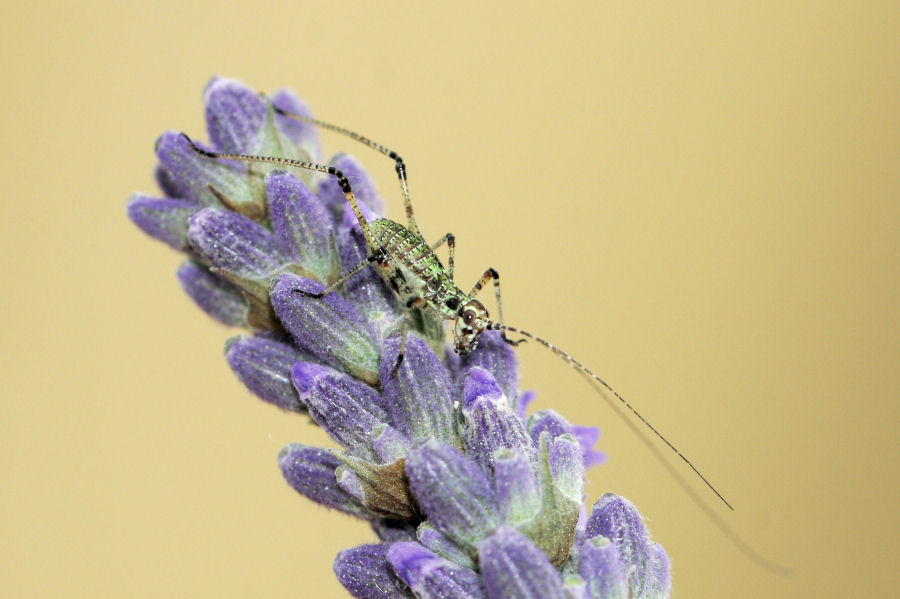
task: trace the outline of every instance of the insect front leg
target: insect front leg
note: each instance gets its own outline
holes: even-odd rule
[[[499,278],[498,272],[493,268],[488,268],[469,293],[469,297],[475,297],[481,290],[488,281],[493,280],[498,312],[498,321],[500,325],[503,325],[502,305]],[[504,330],[500,334],[505,343],[515,346],[527,340],[526,339],[512,340],[507,337]]]
[[[380,259],[380,255],[374,254],[369,256],[364,260],[343,274],[334,282],[328,286],[323,291],[314,293],[298,289],[294,289],[293,291],[302,295],[313,298],[320,299],[329,293],[333,292],[346,282],[346,281],[372,263]]]
[[[445,243],[448,245],[449,254],[447,274],[452,281],[453,279],[454,267],[455,237],[452,233],[448,233],[430,247],[433,252]]]
[[[401,335],[401,341],[397,359],[391,372],[389,377],[394,377],[397,373],[405,357],[406,350],[410,325],[409,324],[410,313],[414,307],[422,305],[424,300],[415,296],[406,302],[406,307],[407,311],[403,318],[400,331]]]

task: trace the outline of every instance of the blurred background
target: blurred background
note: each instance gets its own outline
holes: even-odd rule
[[[221,353],[230,331],[198,312],[173,276],[180,257],[144,236],[125,218],[125,201],[136,190],[153,191],[154,139],[169,127],[205,137],[201,90],[214,73],[239,78],[255,89],[293,88],[322,119],[348,126],[392,147],[406,158],[418,221],[431,240],[451,230],[457,237],[457,280],[470,284],[490,265],[503,274],[505,320],[552,341],[600,373],[686,453],[736,507],[730,514],[673,458],[672,465],[751,548],[794,571],[787,579],[760,568],[730,543],[580,376],[536,344],[522,345],[523,387],[538,390],[537,408],[552,407],[576,423],[600,425],[608,464],[590,471],[588,502],[611,490],[634,500],[673,560],[675,597],[861,597],[896,595],[900,483],[898,479],[898,260],[900,85],[897,3],[787,2],[779,3],[646,3],[520,4],[512,10],[470,3],[426,9],[411,3],[58,3],[4,3],[0,17],[3,198],[0,208],[3,337],[0,484],[0,595],[7,597],[119,596],[344,597],[330,569],[337,551],[373,539],[365,525],[308,503],[284,483],[275,455],[288,441],[329,444],[318,429],[257,400],[232,376]],[[391,162],[343,138],[322,134],[327,153],[347,149],[367,164],[393,217],[403,213]]]

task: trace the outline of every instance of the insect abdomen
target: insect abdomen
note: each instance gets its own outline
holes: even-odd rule
[[[420,298],[438,311],[442,311],[437,303],[444,295],[456,289],[446,274],[442,265],[424,240],[400,224],[387,219],[378,219],[370,223],[370,230],[375,241],[385,252],[388,264],[379,265],[378,271],[385,280],[405,302]]]

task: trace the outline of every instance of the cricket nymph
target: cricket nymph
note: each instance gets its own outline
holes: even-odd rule
[[[491,326],[488,312],[481,302],[464,293],[454,282],[432,249],[423,238],[402,225],[388,219],[381,218],[369,222],[371,234],[380,251],[372,256],[373,266],[407,308],[417,307],[432,310],[443,320],[454,320],[453,334],[455,352],[464,355],[473,351],[482,332]],[[450,241],[451,236],[444,239]]]
[[[342,274],[320,293],[295,290],[306,296],[320,298],[339,289],[346,281],[367,267],[374,267],[409,311],[415,308],[432,312],[442,320],[453,320],[454,349],[459,354],[468,354],[476,348],[480,335],[487,330],[500,331],[503,341],[515,346],[528,338],[545,347],[611,394],[684,462],[727,507],[734,509],[695,466],[612,387],[571,355],[547,341],[522,329],[504,324],[498,272],[489,267],[467,295],[453,282],[455,238],[450,232],[430,246],[423,237],[414,216],[408,189],[405,164],[398,154],[386,147],[350,130],[305,116],[273,108],[278,114],[345,135],[372,148],[393,160],[400,183],[406,216],[406,225],[382,218],[369,221],[364,214],[346,176],[334,166],[287,158],[209,151],[196,145],[186,134],[182,134],[195,152],[210,159],[255,162],[315,171],[335,178],[355,216],[365,240],[367,255],[366,259]],[[491,320],[488,311],[475,297],[489,281],[493,282],[497,308],[497,320]],[[409,326],[409,315],[402,322],[400,349],[391,376],[396,375],[404,357]],[[449,251],[447,269],[441,264],[434,251],[446,243]],[[515,341],[508,338],[506,332],[524,337]],[[685,483],[673,471],[673,476],[687,489]],[[612,405],[612,401],[601,393],[601,397]]]

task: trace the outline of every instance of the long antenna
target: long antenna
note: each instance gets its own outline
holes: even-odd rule
[[[733,511],[733,507],[700,472],[689,460],[633,407],[614,389],[602,379],[581,363],[576,360],[570,355],[549,342],[523,330],[496,322],[489,325],[489,329],[508,331],[524,336],[537,342],[567,361],[570,365],[601,385],[611,393],[647,427],[690,467],[694,472],[725,505]],[[609,399],[603,396],[608,401]]]

